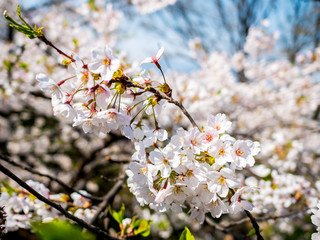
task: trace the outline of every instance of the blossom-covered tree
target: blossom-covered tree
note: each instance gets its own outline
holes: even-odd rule
[[[17,34],[3,45],[0,100],[2,105],[0,109],[1,184],[0,207],[0,233],[6,230],[5,238],[24,229],[31,229],[30,236],[34,231],[44,237],[42,229],[60,228],[68,222],[60,222],[66,218],[95,234],[86,237],[71,227],[66,232],[74,231],[85,239],[90,238],[122,239],[133,236],[146,237],[151,233],[152,238],[176,238],[186,224],[197,239],[211,238],[211,233],[222,239],[225,233],[235,238],[253,235],[260,239],[280,239],[285,236],[297,239],[306,237],[316,239],[319,234],[318,216],[320,183],[317,177],[319,172],[319,100],[320,86],[317,78],[320,66],[320,48],[297,55],[296,64],[289,60],[269,58],[279,37],[268,28],[267,20],[249,29],[243,49],[232,56],[217,52],[208,53],[197,38],[189,42],[190,53],[198,62],[200,69],[191,73],[165,72],[163,66],[164,46],[152,57],[141,56],[137,61],[130,61],[124,52],[115,50],[118,26],[125,13],[102,1],[90,1],[78,7],[65,3],[38,11],[26,13],[29,18],[23,18],[18,7],[19,22],[9,7],[4,15],[10,26],[25,34]],[[144,14],[175,3],[170,1],[132,1]],[[142,68],[148,64],[155,67],[151,72]],[[240,72],[248,81],[239,81]],[[181,237],[191,234],[186,229]],[[66,9],[67,14],[61,14],[61,9]]]

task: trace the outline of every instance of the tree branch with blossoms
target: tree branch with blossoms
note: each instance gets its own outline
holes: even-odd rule
[[[50,200],[39,193],[8,169],[1,164],[0,165],[0,171],[11,179],[13,180],[36,197],[36,198],[52,207],[57,210],[61,213],[66,217],[92,232],[104,238],[112,240],[119,240],[119,238],[113,237],[108,234],[104,231],[100,229],[93,225],[91,225],[81,219],[77,217],[76,217],[67,211],[60,205]]]
[[[36,78],[40,87],[43,91],[51,94],[54,115],[61,116],[72,121],[74,127],[81,126],[85,133],[93,133],[104,136],[112,131],[120,130],[122,134],[134,142],[136,151],[127,171],[129,188],[141,205],[148,205],[156,211],[169,211],[182,212],[185,206],[191,206],[189,211],[191,219],[196,219],[202,224],[206,213],[210,213],[213,217],[217,218],[224,214],[245,212],[249,218],[255,231],[258,240],[262,240],[258,223],[249,211],[253,210],[253,204],[245,198],[249,192],[256,192],[257,188],[242,185],[241,180],[237,177],[236,172],[255,165],[254,157],[260,150],[259,143],[248,140],[236,140],[226,132],[232,127],[225,114],[209,115],[206,125],[199,127],[192,117],[180,102],[172,98],[172,90],[167,83],[159,61],[164,49],[160,49],[155,57],[145,59],[142,63],[153,63],[160,70],[164,83],[153,81],[147,71],[142,71],[135,76],[129,74],[129,69],[116,57],[108,46],[92,49],[92,59],[86,62],[76,55],[69,56],[58,49],[45,38],[40,28],[32,29],[17,12],[24,25],[19,24],[6,15],[6,19],[17,29],[31,38],[38,38],[55,49],[71,61],[63,61],[71,75],[62,80],[56,81],[43,74],[38,74]],[[188,130],[180,128],[169,140],[167,131],[160,128],[157,117],[160,116],[163,100],[176,105],[188,119],[193,127]],[[97,219],[102,211],[107,207],[109,199],[109,192],[93,220]],[[20,184],[22,180],[18,178],[7,169],[2,166],[0,170]],[[104,236],[104,232],[91,225],[80,222],[86,228]],[[54,203],[49,203],[69,218],[75,221],[64,209]],[[115,193],[122,185],[121,181],[113,187]],[[154,130],[146,120],[154,121]],[[38,193],[39,200],[48,201]],[[24,183],[22,186],[28,190],[29,186]]]
[[[100,202],[104,200],[104,198],[92,196],[85,194],[69,186],[65,183],[59,179],[50,175],[39,172],[30,167],[26,166],[24,166],[12,160],[8,157],[4,155],[0,154],[0,160],[2,160],[5,162],[22,169],[27,171],[33,174],[40,176],[45,177],[51,180],[52,181],[54,181],[60,185],[70,193],[75,192],[84,197],[95,201],[99,201]]]

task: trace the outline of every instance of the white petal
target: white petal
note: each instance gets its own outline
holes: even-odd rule
[[[157,53],[156,58],[158,60],[159,60],[164,51],[164,47],[162,46]]]

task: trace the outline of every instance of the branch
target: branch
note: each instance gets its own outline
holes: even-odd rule
[[[129,87],[135,87],[152,93],[161,100],[162,99],[164,99],[180,108],[180,109],[187,118],[188,118],[191,123],[193,127],[197,127],[200,130],[199,126],[198,126],[194,120],[188,112],[180,102],[176,100],[169,96],[168,96],[152,87],[144,87],[138,84],[136,84],[132,82],[127,78],[122,78],[124,79],[121,79],[124,84]]]
[[[210,225],[212,228],[213,226],[216,230],[220,231],[225,234],[229,234],[233,236],[233,239],[238,240],[244,240],[248,239],[244,237],[239,235],[235,236],[230,230],[223,226],[219,225],[219,224],[214,222],[210,217],[206,217],[205,219],[209,226]]]
[[[254,229],[255,229],[256,237],[257,235],[257,240],[263,240],[265,239],[261,236],[258,223],[257,222],[250,212],[246,210],[245,211],[246,215],[248,216]],[[235,193],[233,189],[231,189],[232,194],[234,195]]]
[[[208,217],[206,217],[206,220],[209,225],[214,227],[218,230],[222,232],[227,234],[230,233],[228,229],[240,225],[249,221],[251,220],[247,218],[244,218],[236,222],[233,222],[226,225],[218,224],[214,222],[213,221],[213,220]],[[299,214],[304,213],[310,210],[311,209],[307,208],[300,211],[293,212],[281,215],[277,215],[273,216],[269,215],[270,216],[257,217],[256,220],[258,222],[262,222],[270,220],[275,220],[283,218],[289,218]]]
[[[231,232],[227,229],[229,228],[233,225],[223,226],[222,226],[218,224],[213,221],[208,217],[206,217],[206,221],[209,225],[222,232],[226,234],[228,234]],[[245,212],[249,218],[251,222],[253,227],[254,227],[257,238],[257,240],[264,240],[260,233],[259,226],[256,221],[254,217],[251,214],[251,213],[246,210],[245,211]],[[241,223],[249,221],[247,220],[249,219],[245,219],[242,221],[238,221],[236,225],[240,224]]]
[[[17,14],[22,22],[21,24],[17,22],[9,16],[8,17],[6,9],[3,13],[3,15],[8,22],[10,27],[11,27],[20,32],[24,34],[31,39],[33,39],[37,38],[41,41],[45,43],[47,45],[53,48],[60,54],[71,60],[72,62],[76,62],[72,55],[69,55],[65,53],[61,50],[54,46],[53,43],[48,40],[45,36],[42,31],[43,27],[37,27],[35,24],[34,28],[30,26],[22,16],[20,10],[20,6],[18,5],[16,10]]]
[[[38,37],[39,40],[43,42],[47,45],[53,48],[60,54],[71,60],[73,62],[75,62],[75,60],[72,55],[69,55],[65,53],[61,50],[59,49],[54,45],[53,44],[53,43],[46,38],[44,34],[43,35]]]
[[[99,216],[108,206],[110,201],[118,192],[122,187],[126,180],[125,173],[123,173],[120,177],[120,179],[111,189],[105,196],[103,202],[100,203],[97,210],[95,215],[94,216],[91,220],[90,223],[92,224],[96,222]]]
[[[105,141],[104,142],[103,146],[99,147],[92,151],[88,157],[84,159],[84,160],[76,171],[74,175],[72,177],[70,182],[72,186],[75,186],[76,184],[79,180],[81,178],[86,174],[85,171],[84,172],[86,166],[95,160],[97,156],[101,151],[101,150],[106,148],[120,140],[123,141],[123,140],[127,140],[127,138],[118,135],[111,132],[108,135],[110,138]]]
[[[0,160],[2,160],[12,165],[23,169],[33,174],[35,174],[39,176],[45,177],[51,180],[56,182],[68,191],[69,193],[76,192],[82,196],[89,199],[97,201],[101,201],[104,199],[101,197],[89,196],[89,195],[81,193],[82,192],[78,191],[64,183],[64,182],[50,175],[41,173],[27,166],[20,165],[20,164],[14,161],[13,161],[8,157],[0,154]]]
[[[120,238],[113,237],[101,229],[87,223],[81,219],[74,216],[67,211],[60,205],[48,199],[39,193],[34,189],[27,184],[21,179],[1,164],[0,165],[0,171],[19,184],[20,186],[24,188],[36,197],[36,198],[52,207],[57,210],[61,213],[66,217],[75,222],[84,228],[85,228],[99,236],[104,238],[107,239],[115,240],[119,240]]]
[[[264,239],[260,233],[259,226],[256,220],[249,211],[245,210],[246,215],[248,216],[251,222],[253,227],[255,229],[256,237],[257,235],[257,240],[264,240]]]

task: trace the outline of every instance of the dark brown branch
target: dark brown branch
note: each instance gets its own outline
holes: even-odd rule
[[[320,112],[320,105],[318,105],[312,117],[313,120],[317,120],[319,116]]]
[[[68,191],[69,193],[76,192],[82,196],[89,199],[97,201],[101,201],[104,199],[100,197],[90,196],[82,193],[69,186],[62,181],[50,175],[41,173],[27,166],[24,166],[14,161],[13,161],[8,157],[0,154],[0,160],[2,160],[14,166],[18,167],[31,173],[40,176],[45,177],[51,180],[56,182]]]
[[[256,220],[249,211],[245,210],[246,215],[248,216],[254,229],[255,229],[256,237],[257,235],[257,240],[264,240],[264,239],[260,233],[259,226]],[[232,188],[231,191],[234,195],[235,193],[233,189]]]
[[[36,197],[36,198],[52,207],[57,210],[61,213],[66,217],[75,222],[84,228],[85,228],[99,236],[104,238],[106,239],[117,240],[120,238],[116,238],[111,236],[104,231],[94,226],[87,223],[81,219],[74,216],[67,211],[60,205],[48,199],[39,193],[34,189],[27,184],[21,179],[1,164],[0,165],[0,171],[16,182],[22,187],[24,188]]]
[[[256,237],[257,235],[257,240],[264,240],[264,239],[260,233],[259,225],[258,224],[256,220],[249,211],[245,210],[246,215],[248,216],[251,222],[254,229],[255,229]]]

